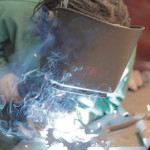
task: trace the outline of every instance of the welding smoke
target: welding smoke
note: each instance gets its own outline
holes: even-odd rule
[[[77,67],[73,60],[78,57],[74,51],[71,46],[74,42],[78,47],[78,43],[72,38],[69,39],[67,33],[63,32],[61,36],[63,40],[64,39],[68,39],[62,45],[60,40],[53,35],[58,34],[56,28],[56,20],[48,18],[49,23],[45,23],[43,20],[43,24],[37,28],[36,38],[40,38],[40,43],[12,56],[16,62],[9,64],[10,70],[20,76],[21,80],[16,86],[18,90],[21,97],[21,100],[16,103],[10,102],[7,106],[5,100],[1,97],[1,112],[5,107],[5,114],[7,111],[7,121],[2,121],[4,120],[3,115],[0,124],[1,130],[8,138],[11,136],[22,138],[32,139],[35,136],[40,136],[39,131],[43,130],[52,123],[54,125],[50,125],[54,128],[56,120],[56,115],[51,115],[54,114],[68,114],[72,115],[73,111],[77,116],[76,120],[81,119],[76,108],[82,104],[78,100],[79,95],[71,93],[61,89],[56,89],[51,83],[51,79],[62,83],[67,80],[71,77],[73,73],[77,72],[83,69],[82,67]],[[94,32],[96,32],[96,29],[92,30],[84,31],[86,35],[94,36]],[[72,26],[78,20],[74,20],[71,24]],[[60,43],[59,47],[55,46],[56,42]],[[70,68],[70,70],[63,71],[64,68]],[[70,47],[66,49],[66,45],[70,44]],[[89,40],[87,36],[87,42],[90,45]],[[58,25],[62,23],[57,20]],[[92,99],[89,95],[89,98],[92,102]],[[83,138],[87,137],[84,134]],[[58,120],[60,121],[63,117]],[[76,83],[79,85],[81,83]],[[71,137],[74,139],[76,137]],[[77,127],[78,132],[79,131]]]

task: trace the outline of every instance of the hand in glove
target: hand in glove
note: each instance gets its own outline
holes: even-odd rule
[[[8,73],[4,75],[0,78],[0,95],[3,95],[5,98],[7,103],[9,103],[11,99],[13,102],[17,102],[15,101],[20,100],[20,98],[17,88],[17,84],[20,80],[20,78],[14,74],[12,73]]]

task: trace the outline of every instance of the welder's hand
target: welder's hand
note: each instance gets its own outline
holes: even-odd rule
[[[150,71],[145,70],[147,71],[142,71],[142,72],[138,70],[132,70],[130,78],[128,84],[128,88],[133,91],[136,91],[140,88],[145,84],[149,82],[150,82]]]
[[[143,83],[142,77],[140,71],[136,70],[132,70],[130,78],[128,84],[128,88],[132,90],[133,91],[137,91],[139,87],[140,87],[144,84]]]
[[[20,80],[20,78],[14,74],[12,73],[8,73],[4,75],[0,78],[0,95],[3,95],[5,98],[7,103],[11,102],[9,101],[12,100],[14,102],[16,102],[21,99],[18,92],[17,88],[17,84]]]

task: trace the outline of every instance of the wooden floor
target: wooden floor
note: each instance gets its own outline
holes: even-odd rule
[[[146,111],[147,111],[147,104],[150,104],[150,83],[149,83],[147,84],[146,84],[142,87],[136,92],[133,92],[129,91],[128,90],[127,95],[124,101],[123,100],[123,104],[124,108],[127,108],[125,109],[132,113],[142,113]]]
[[[128,112],[132,114],[139,115],[143,114],[147,112],[147,105],[150,104],[150,83],[149,83],[144,86],[145,87],[140,88],[137,92],[133,92],[129,91],[128,90],[127,95],[124,101],[123,102],[123,106]],[[123,147],[130,146],[128,147],[135,146],[143,146],[143,143],[140,136],[139,135],[138,130],[136,128],[136,124],[127,128],[116,132],[116,131],[111,133],[110,136],[111,141],[112,145],[112,146],[117,147]]]

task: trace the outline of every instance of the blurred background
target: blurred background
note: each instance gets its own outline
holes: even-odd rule
[[[126,4],[128,6],[131,19],[131,24],[134,25],[141,25],[145,27],[145,30],[142,35],[139,41],[137,49],[137,53],[135,63],[134,68],[139,70],[142,71],[146,70],[150,70],[150,0],[124,0],[124,1]]]

